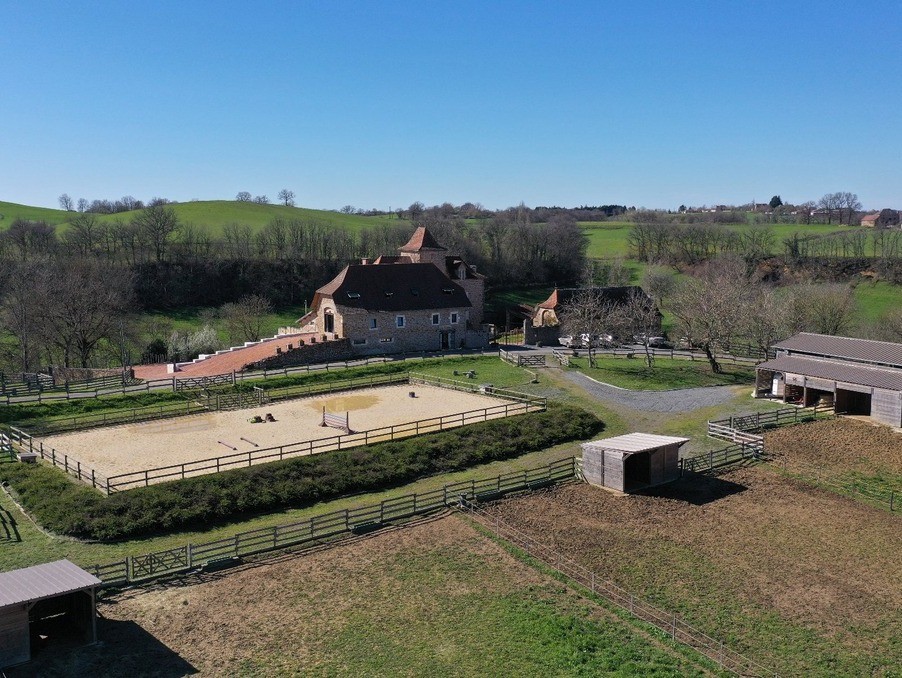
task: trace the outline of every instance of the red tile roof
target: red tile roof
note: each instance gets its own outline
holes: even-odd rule
[[[404,246],[400,248],[400,252],[418,252],[423,249],[443,250],[447,249],[440,245],[426,227],[418,227],[408,242]]]

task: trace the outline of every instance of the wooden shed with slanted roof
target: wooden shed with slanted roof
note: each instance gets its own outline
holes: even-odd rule
[[[679,477],[679,448],[690,439],[686,438],[640,433],[632,433],[624,435],[583,443],[583,456],[582,465],[584,478],[591,484],[627,493],[648,488],[675,480]]]
[[[102,584],[100,580],[67,560],[61,560],[34,566],[0,573],[0,669],[31,660],[31,636],[55,635],[49,629],[58,630],[58,635],[69,637],[73,635],[85,642],[96,642],[96,588]]]

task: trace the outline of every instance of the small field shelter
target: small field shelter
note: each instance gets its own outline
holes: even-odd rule
[[[756,397],[771,398],[808,407],[820,404],[831,407],[835,413],[867,416],[875,421],[897,427],[902,426],[902,344],[898,343],[807,333],[800,333],[774,345],[777,357],[756,366]]]
[[[29,661],[32,653],[32,636],[62,637],[86,643],[96,642],[96,588],[102,584],[100,580],[67,560],[61,560],[26,568],[0,573],[0,669]]]
[[[679,477],[679,448],[690,439],[686,438],[640,433],[631,433],[624,435],[588,442],[582,444],[583,455],[582,466],[584,479],[591,484],[627,493],[651,487],[672,481]]]

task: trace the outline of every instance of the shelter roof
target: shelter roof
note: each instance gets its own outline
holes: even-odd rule
[[[0,573],[0,607],[26,603],[87,589],[101,585],[100,580],[67,560],[60,560],[29,567]]]
[[[400,252],[417,252],[423,249],[442,250],[447,249],[440,245],[426,227],[420,227],[417,228],[408,242],[400,248]]]
[[[862,217],[862,221],[869,220],[875,220],[880,217],[880,213],[872,213],[866,215]]]
[[[452,281],[431,263],[413,263],[401,265],[348,265],[329,283],[317,291],[317,297],[326,296],[331,297],[336,305],[370,311],[394,311],[458,308],[468,308],[472,306],[463,288]]]
[[[673,444],[684,444],[690,440],[686,438],[634,432],[632,433],[589,442],[584,445],[630,453],[637,453]]]
[[[800,333],[774,345],[774,348],[785,350],[791,354],[796,353],[822,357],[830,357],[897,367],[902,367],[902,343],[898,343],[809,333]]]
[[[831,360],[797,356],[779,356],[756,366],[757,370],[763,369],[775,372],[787,372],[800,375],[884,389],[902,391],[902,369],[884,368],[852,363],[838,362]]]

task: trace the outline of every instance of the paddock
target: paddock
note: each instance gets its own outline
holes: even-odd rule
[[[348,425],[352,431],[358,432],[498,407],[506,402],[495,397],[419,384],[377,387],[284,401],[246,409],[207,413],[133,424],[94,429],[42,438],[43,445],[68,455],[106,477],[180,464],[294,443],[331,438],[345,434],[345,430],[321,426],[324,411],[348,416]],[[275,421],[251,423],[253,416],[264,418],[270,413]],[[488,418],[504,416],[502,411]]]

